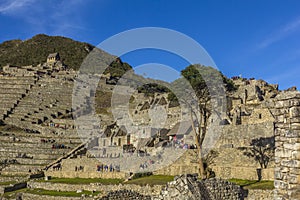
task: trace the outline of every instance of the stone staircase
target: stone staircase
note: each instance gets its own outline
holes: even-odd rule
[[[0,99],[1,103],[0,108],[0,118],[1,120],[5,120],[11,112],[13,112],[15,108],[19,105],[20,101],[28,94],[32,87],[36,84],[37,80],[37,78],[28,76],[29,77],[7,76],[3,76],[1,77],[0,78]]]
[[[57,118],[71,112],[72,92],[73,85],[71,81],[63,81],[58,79],[47,77],[43,77],[38,80],[35,85],[32,86],[30,91],[29,89],[26,94],[11,111],[8,115],[4,120],[6,124],[16,125],[21,128],[27,129],[31,129],[38,132],[42,132],[42,129],[34,125],[42,125],[47,126],[49,122],[53,119]]]
[[[0,160],[15,160],[15,163],[12,163],[4,167],[1,171],[1,178],[6,177],[18,179],[18,177],[27,176],[31,174],[39,171],[50,163],[54,161],[61,156],[66,154],[81,143],[80,138],[76,138],[76,136],[70,137],[61,137],[53,135],[51,136],[46,136],[39,134],[27,133],[23,131],[8,132],[2,131],[0,134]],[[56,144],[64,144],[65,148],[52,148]],[[69,142],[72,140],[72,143]]]
[[[71,114],[72,110],[72,101],[73,83],[71,79],[62,79],[54,78],[49,76],[36,78],[37,77],[7,77],[2,76],[0,79],[0,98],[1,102],[0,109],[0,117],[6,125],[1,127],[0,134],[0,161],[7,162],[12,160],[15,161],[1,166],[0,175],[1,182],[17,180],[21,177],[25,177],[33,173],[40,171],[52,163],[58,163],[56,161],[78,149],[76,148],[82,145],[82,140],[75,129],[68,129],[64,130],[60,129],[60,134],[58,134],[58,128],[50,127],[49,124],[54,119],[59,119]],[[85,104],[77,105],[77,110],[84,109]],[[82,99],[87,97],[78,94]],[[61,145],[65,148],[56,148]],[[15,127],[7,129],[4,127]]]

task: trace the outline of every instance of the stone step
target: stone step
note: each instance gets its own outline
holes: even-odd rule
[[[30,165],[16,164],[12,164],[8,166],[3,169],[2,168],[2,173],[5,172],[10,172],[8,173],[15,172],[29,172],[31,169],[31,173],[32,172],[42,169],[42,168],[47,165]]]
[[[8,93],[10,94],[6,93],[0,93],[1,98],[7,98],[16,100],[22,98],[22,94],[14,93]]]
[[[27,84],[15,84],[8,83],[4,84],[0,84],[0,90],[11,89],[25,89],[29,90],[31,87],[31,85]]]
[[[14,152],[23,153],[27,153],[38,152],[46,154],[61,154],[69,152],[71,149],[53,149],[49,147],[50,148],[41,148],[23,147],[17,147],[1,146],[0,149],[0,151]]]
[[[11,89],[13,88],[7,88],[5,89],[0,89],[0,95],[13,94],[24,94],[28,91],[26,89],[20,88]]]

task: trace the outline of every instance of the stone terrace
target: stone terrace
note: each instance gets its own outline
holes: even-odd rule
[[[0,77],[0,99],[1,103],[0,108],[0,119],[3,119],[2,120],[18,105],[20,100],[27,95],[30,90],[36,82],[38,80],[34,77],[19,77],[4,76]]]
[[[69,81],[63,81],[59,79],[51,78],[41,78],[32,88],[24,98],[20,100],[19,104],[5,120],[5,123],[9,124],[16,125],[21,128],[32,129],[38,131],[40,131],[36,125],[42,124],[47,125],[47,123],[54,119],[71,112],[72,92],[73,84]]]
[[[73,83],[72,79],[54,78],[55,74],[51,76],[38,77],[30,76],[26,77],[20,76],[1,76],[0,80],[1,118],[7,126],[1,127],[0,134],[0,161],[5,164],[0,168],[1,174],[1,182],[15,180],[45,168],[50,163],[55,163],[56,160],[67,154],[80,144],[83,143],[74,129],[63,129],[59,127],[48,127],[53,119],[69,118],[72,110],[72,101]],[[83,105],[79,105],[78,109],[83,108]],[[19,128],[5,128],[10,126]]]
[[[12,179],[16,180],[20,177],[35,173],[47,166],[50,163],[54,161],[58,158],[67,153],[76,146],[82,142],[77,136],[63,138],[55,135],[51,136],[47,136],[40,134],[27,133],[23,131],[6,132],[4,131],[0,133],[0,160],[14,160],[14,162],[7,165],[3,167],[0,174],[9,177],[6,181],[4,177],[0,180],[4,182]],[[52,147],[57,144],[63,144],[66,148],[54,148]]]

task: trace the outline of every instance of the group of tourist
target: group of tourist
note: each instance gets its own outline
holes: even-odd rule
[[[41,143],[55,143],[55,140],[53,139],[41,139],[41,141],[40,139]]]
[[[177,137],[175,135],[173,139],[168,142],[167,147],[171,147],[183,149],[196,149],[196,146],[194,144],[190,145],[191,144],[186,144],[183,139],[179,140],[175,138]]]
[[[75,171],[84,171],[84,166],[75,166]]]
[[[19,152],[16,157],[16,158],[20,158],[33,159],[33,156],[29,156],[25,153],[21,153]]]
[[[152,165],[156,162],[155,161],[150,159],[150,160],[143,162],[145,163],[140,164],[140,170],[144,170],[144,169],[148,168],[148,166]]]
[[[112,172],[116,171],[118,172],[120,171],[120,167],[119,165],[113,166],[112,164],[108,165],[103,165],[102,163],[101,165],[97,165],[96,167],[96,171],[101,172]]]
[[[62,166],[61,163],[57,163],[59,164],[53,166],[52,169],[53,167],[53,171],[57,171],[62,170]]]
[[[67,149],[68,147],[63,144],[53,144],[52,147],[52,149]]]

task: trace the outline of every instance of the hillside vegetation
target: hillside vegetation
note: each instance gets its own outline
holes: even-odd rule
[[[8,64],[20,66],[35,65],[46,62],[46,58],[50,53],[59,52],[62,59],[65,64],[70,67],[78,70],[83,60],[94,47],[87,43],[75,41],[71,39],[65,37],[57,36],[51,36],[40,34],[35,36],[30,39],[24,41],[20,40],[14,40],[6,41],[0,44],[0,65],[1,67]]]

